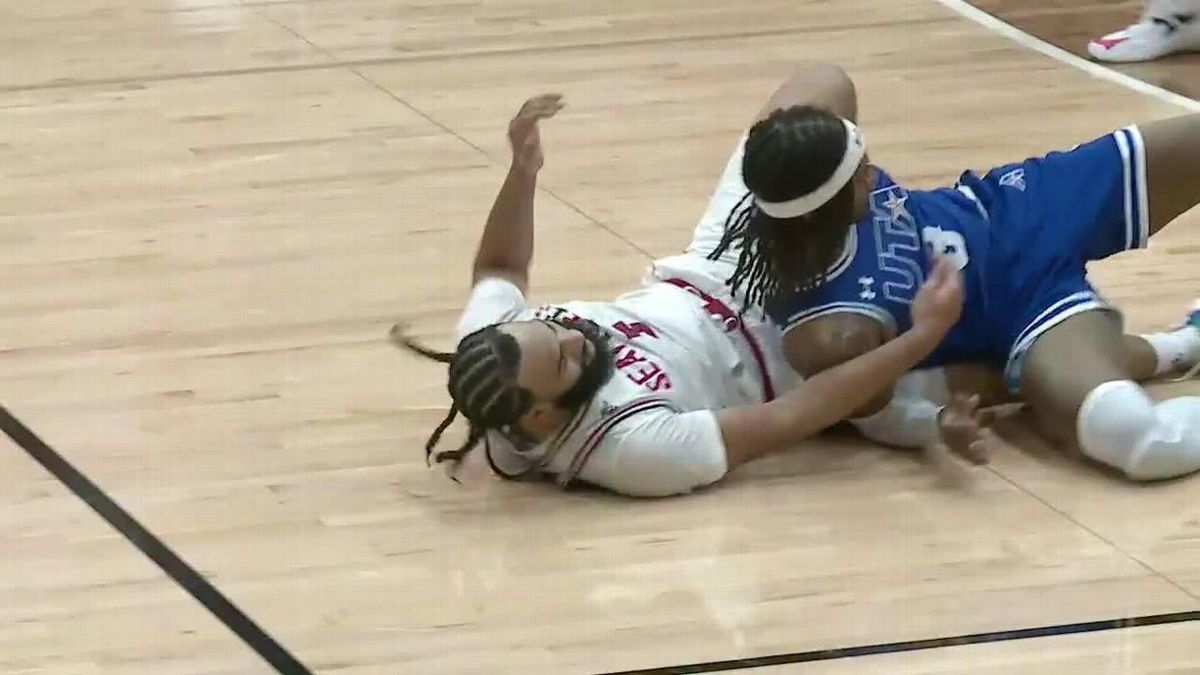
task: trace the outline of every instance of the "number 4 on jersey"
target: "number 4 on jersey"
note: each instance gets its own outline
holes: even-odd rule
[[[632,340],[642,336],[648,336],[652,338],[658,338],[657,334],[651,327],[644,323],[638,322],[629,323],[623,321],[613,324],[613,328],[625,335],[628,339]]]

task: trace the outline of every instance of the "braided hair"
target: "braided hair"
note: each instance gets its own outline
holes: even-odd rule
[[[447,389],[453,402],[450,411],[426,442],[426,457],[440,463],[446,461],[460,463],[493,429],[501,432],[512,442],[520,444],[531,441],[517,423],[537,402],[533,392],[517,383],[521,361],[521,348],[515,336],[499,329],[504,324],[492,324],[461,338],[454,353],[440,352],[423,347],[402,334],[398,325],[392,329],[391,338],[396,345],[433,360],[449,365]],[[588,406],[595,395],[614,372],[614,360],[605,332],[594,322],[580,317],[571,320],[551,319],[547,322],[578,330],[592,345],[594,351],[572,386],[556,397],[555,404],[576,414]],[[443,434],[460,413],[469,421],[469,432],[466,441],[458,449],[432,454]]]
[[[746,143],[742,167],[743,180],[750,190],[732,210],[726,220],[724,236],[716,249],[708,257],[715,260],[732,247],[741,246],[738,263],[728,283],[735,293],[744,285],[747,305],[761,305],[772,302],[781,292],[810,291],[816,288],[842,251],[847,234],[854,221],[855,197],[854,181],[850,182],[828,202],[813,212],[794,218],[778,219],[765,214],[754,205],[755,197],[770,202],[788,201],[815,191],[835,173],[847,150],[846,131],[841,119],[829,110],[813,106],[796,106],[777,110],[751,127]]]
[[[481,442],[489,429],[508,430],[515,427],[522,416],[529,411],[534,402],[533,393],[517,384],[521,353],[519,344],[513,336],[498,329],[500,325],[491,325],[464,336],[453,353],[440,352],[423,347],[394,329],[392,336],[396,344],[425,357],[449,365],[448,390],[453,402],[447,415],[428,439],[425,447],[427,460],[431,457],[436,462],[452,461],[458,463]],[[469,432],[466,441],[457,449],[432,453],[443,434],[460,413],[469,421]]]

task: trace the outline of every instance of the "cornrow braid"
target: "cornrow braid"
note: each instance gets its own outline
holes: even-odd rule
[[[725,221],[723,236],[716,249],[707,256],[711,260],[717,260],[727,251],[736,245],[741,249],[734,272],[726,282],[736,295],[745,283],[745,300],[743,308],[763,305],[768,297],[774,297],[780,284],[770,272],[765,249],[770,249],[772,241],[751,231],[754,224],[763,222],[753,202],[753,194],[748,192],[731,210]]]
[[[438,352],[419,345],[401,333],[399,327],[393,328],[391,336],[394,344],[430,359],[449,365],[448,391],[453,402],[447,415],[432,433],[425,446],[427,459],[431,458],[438,463],[448,461],[459,463],[483,440],[489,430],[509,430],[533,405],[533,394],[516,383],[520,359],[520,348],[515,338],[492,325],[478,330],[464,337],[459,343],[454,353]],[[469,432],[466,441],[458,449],[432,453],[442,436],[460,413],[469,421]]]
[[[747,137],[741,172],[749,191],[729,212],[721,242],[707,257],[714,260],[735,247],[741,248],[735,271],[726,283],[737,293],[744,285],[746,306],[770,304],[783,290],[803,292],[815,289],[840,252],[854,215],[854,187],[850,183],[829,202],[811,213],[794,218],[779,219],[768,216],[755,206],[755,197],[774,202],[787,201],[813,192],[833,174],[846,151],[845,129],[839,117],[827,110],[812,106],[797,106],[775,111],[752,127]]]

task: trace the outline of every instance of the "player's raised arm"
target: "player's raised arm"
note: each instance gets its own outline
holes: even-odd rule
[[[508,135],[513,155],[508,173],[490,212],[473,265],[472,285],[486,278],[496,277],[509,280],[525,293],[528,281],[528,271],[533,252],[534,228],[534,201],[537,175],[544,162],[538,125],[541,120],[550,118],[563,107],[562,96],[557,94],[546,94],[527,100],[509,124]]]
[[[930,354],[961,315],[963,300],[962,280],[951,263],[941,259],[913,304],[913,327],[895,339],[859,357],[815,375],[798,388],[769,403],[722,410],[718,416],[730,469],[751,459],[779,450],[813,435],[846,418]]]

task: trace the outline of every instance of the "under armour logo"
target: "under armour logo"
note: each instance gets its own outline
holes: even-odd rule
[[[998,183],[1002,186],[1013,188],[1023,192],[1026,190],[1025,175],[1023,167],[1011,171],[1003,175]]]
[[[859,278],[858,282],[861,288],[859,295],[860,298],[866,300],[871,300],[875,299],[877,294],[874,292],[873,287],[875,280],[873,277],[865,276]]]

